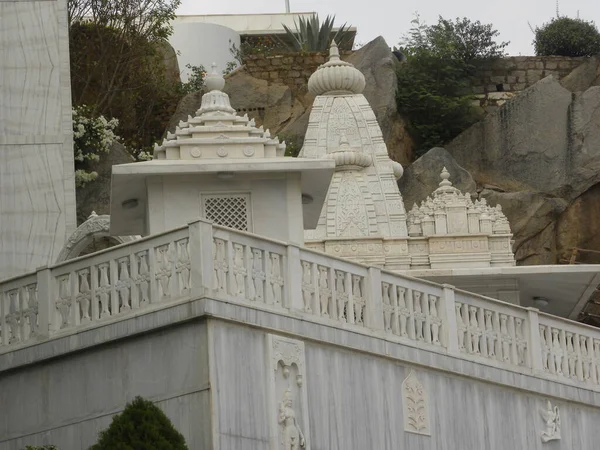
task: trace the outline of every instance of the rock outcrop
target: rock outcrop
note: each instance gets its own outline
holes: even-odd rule
[[[549,76],[521,93],[460,135],[447,146],[448,154],[433,148],[406,170],[401,186],[404,196],[419,201],[431,189],[428,170],[439,171],[444,164],[455,178],[465,169],[477,184],[477,196],[501,205],[510,222],[515,238],[514,250],[519,264],[554,264],[568,257],[573,247],[600,250],[600,240],[594,225],[600,214],[600,87],[593,86],[598,78],[598,62],[593,58],[559,83]],[[587,253],[583,258],[588,262],[600,262],[599,254]]]
[[[260,125],[282,138],[301,146],[314,98],[308,93],[305,85],[290,86],[278,78],[267,80],[254,77],[242,67],[228,76],[224,91],[229,94],[232,106],[240,113],[246,113]],[[398,113],[395,97],[397,82],[396,75],[397,61],[384,39],[380,37],[345,58],[364,74],[367,84],[364,95],[372,106],[381,128],[390,156],[395,160],[405,165],[411,162],[413,143],[406,129],[406,123]],[[187,119],[188,114],[192,115],[200,107],[201,93],[192,93],[182,99],[168,127],[168,131],[173,132],[179,121]]]

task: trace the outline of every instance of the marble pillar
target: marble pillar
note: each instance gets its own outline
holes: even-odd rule
[[[0,0],[0,279],[11,277],[54,262],[67,238],[76,226],[74,171],[69,63],[67,0],[30,1],[26,0]]]

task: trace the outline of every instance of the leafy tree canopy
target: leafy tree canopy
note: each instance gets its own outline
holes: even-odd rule
[[[418,16],[412,21],[413,25],[401,44],[401,51],[406,56],[406,60],[398,71],[398,87],[397,96],[398,108],[410,121],[412,135],[416,142],[415,156],[420,156],[433,147],[446,144],[477,120],[478,116],[472,105],[473,98],[470,89],[470,83],[475,70],[473,64],[476,60],[502,57],[508,42],[496,43],[498,32],[489,24],[482,24],[478,21],[473,22],[466,18],[458,18],[453,21],[440,17],[437,24],[429,26],[421,23]]]
[[[600,53],[600,34],[594,22],[558,16],[542,26],[535,29],[534,47],[537,56],[568,56],[572,57],[585,56],[592,56]]]
[[[136,397],[132,402],[127,404],[124,410],[121,414],[114,416],[110,427],[100,433],[99,442],[89,450],[187,450],[188,448],[183,437],[174,427],[163,411],[151,402],[140,397]]]

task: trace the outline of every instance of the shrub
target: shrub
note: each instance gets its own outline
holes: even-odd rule
[[[307,19],[300,16],[298,22],[294,22],[295,27],[294,31],[285,25],[283,25],[290,44],[288,44],[288,50],[294,52],[320,52],[328,50],[332,39],[335,39],[337,45],[341,48],[347,47],[353,38],[353,34],[349,33],[349,26],[343,24],[333,36],[332,36],[335,17],[327,16],[323,22],[320,22],[318,15],[316,14]]]
[[[422,25],[418,17],[412,22],[413,26],[402,44],[400,51],[407,58],[398,71],[398,82],[397,101],[399,110],[410,120],[410,132],[416,143],[415,154],[418,157],[433,147],[446,144],[480,118],[472,106],[473,97],[470,90],[470,84],[474,71],[473,61],[504,56],[504,48],[509,44],[494,42],[499,33],[490,25],[473,22],[466,18],[450,21],[440,17],[437,24],[430,26]]]
[[[81,187],[97,178],[97,172],[91,170],[91,163],[98,162],[102,153],[108,153],[113,143],[120,138],[114,132],[118,124],[118,120],[114,119],[108,120],[102,115],[95,117],[92,112],[92,108],[83,105],[73,108],[73,126],[75,173],[76,186]]]
[[[124,410],[121,414],[114,416],[110,427],[100,433],[99,442],[89,450],[187,450],[188,448],[183,437],[173,426],[162,410],[150,401],[145,400],[137,396],[131,403],[127,404]]]
[[[600,53],[600,34],[594,22],[580,19],[574,19],[566,17],[558,17],[552,19],[549,23],[545,24],[540,28],[535,28],[535,38],[533,43],[535,48],[536,55],[541,56],[567,56],[571,57],[586,56],[591,56]]]

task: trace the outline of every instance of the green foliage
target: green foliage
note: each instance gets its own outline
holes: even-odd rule
[[[178,81],[178,74],[168,72],[166,62],[166,39],[172,31],[171,24],[180,0],[69,0],[69,28],[72,97],[74,105],[93,105],[92,114],[96,117],[116,117],[119,123],[116,133],[122,137],[123,143],[136,157],[143,152],[151,152],[152,144],[160,139],[179,101],[184,94]]]
[[[533,42],[536,54],[539,56],[552,56],[550,55],[575,57],[582,56],[592,56],[600,53],[600,34],[594,22],[580,19],[574,19],[566,17],[557,17],[540,27],[535,29],[535,37]]]
[[[281,133],[277,135],[280,140],[285,141],[286,145],[285,156],[297,157],[302,148],[304,140],[303,136],[292,133]]]
[[[97,178],[97,172],[91,170],[92,163],[99,162],[101,153],[108,153],[113,143],[120,138],[114,132],[118,125],[118,119],[107,120],[104,116],[94,116],[92,108],[83,105],[73,108],[74,155],[75,165],[75,179],[77,187],[81,187]]]
[[[280,41],[267,36],[248,36],[243,38],[239,48],[235,44],[231,44],[230,51],[235,61],[242,65],[245,63],[246,57],[250,55],[261,54],[269,55],[274,53],[281,52],[286,50],[285,45]]]
[[[298,52],[319,52],[328,50],[331,40],[334,38],[339,48],[345,48],[353,37],[349,31],[349,27],[344,23],[332,37],[335,16],[327,16],[324,22],[321,23],[317,14],[309,18],[299,17],[298,22],[294,21],[295,31],[284,25],[283,26],[292,45],[288,44],[288,50]]]
[[[470,126],[479,118],[477,113],[472,106],[473,97],[470,91],[470,84],[474,71],[473,62],[479,59],[488,59],[502,56],[508,43],[496,43],[494,39],[499,33],[489,25],[473,22],[466,18],[457,19],[453,22],[440,17],[437,24],[430,26],[423,25],[417,16],[413,22],[413,26],[404,40],[401,51],[406,57],[406,61],[398,71],[398,83],[397,100],[399,109],[410,121],[410,131],[416,143],[415,154],[420,156],[433,147],[444,145]]]
[[[187,83],[182,83],[180,88],[183,93],[186,94],[199,91],[204,88],[204,80],[206,76],[206,71],[203,65],[198,66],[187,64],[186,68],[191,72]]]
[[[110,427],[100,433],[99,442],[89,450],[187,450],[188,448],[183,437],[173,426],[162,410],[150,401],[145,400],[137,396],[131,403],[127,404],[124,410],[121,414],[114,416]]]
[[[58,448],[53,445],[47,445],[43,446],[26,446],[24,450],[59,450]]]

